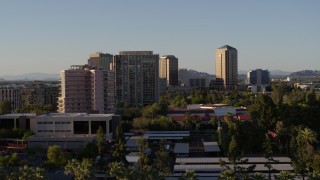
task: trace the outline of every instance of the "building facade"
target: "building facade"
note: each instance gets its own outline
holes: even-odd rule
[[[20,93],[21,103],[21,107],[33,104],[38,104],[51,105],[56,107],[57,105],[57,101],[59,94],[59,84],[55,83],[39,82],[35,82],[20,88]]]
[[[267,70],[258,69],[254,70],[251,70],[247,72],[247,84],[254,85],[266,85],[270,83],[270,78],[269,71]]]
[[[65,149],[80,149],[86,147],[87,143],[92,142],[95,138],[97,130],[101,127],[104,131],[106,140],[110,140],[113,139],[113,133],[120,124],[120,116],[112,114],[97,114],[75,113],[51,113],[43,115],[37,116],[35,118],[31,119],[32,123],[31,129],[35,132],[35,135],[28,137],[28,144],[30,148],[36,147],[45,148],[53,144],[59,145]]]
[[[88,61],[88,66],[93,67],[96,69],[111,70],[112,67],[113,55],[106,53],[102,53],[96,52],[98,53],[90,54]]]
[[[125,103],[133,105],[141,104],[146,105],[159,102],[159,55],[155,54],[151,51],[120,51],[119,55],[115,55],[113,61],[115,76],[115,88],[116,104]]]
[[[13,87],[8,86],[4,87],[0,87],[0,102],[3,101],[7,101],[11,102],[11,111],[14,112],[21,106],[20,89],[16,87]]]
[[[190,87],[194,87],[203,88],[208,87],[207,82],[209,81],[205,78],[193,78],[189,79],[189,85]]]
[[[222,79],[224,88],[227,90],[235,89],[237,85],[238,79],[238,64],[237,49],[227,45],[221,47],[216,50],[216,78],[218,78]]]
[[[159,65],[159,74],[160,78],[165,78],[168,86],[178,86],[178,58],[172,55],[165,55],[160,58]]]
[[[103,114],[106,113],[114,113],[114,88],[113,84],[114,80],[113,71],[91,69],[87,66],[81,66],[74,65],[68,70],[62,70],[60,76],[61,74],[61,93],[58,102],[58,112],[65,113],[76,113],[91,112]]]

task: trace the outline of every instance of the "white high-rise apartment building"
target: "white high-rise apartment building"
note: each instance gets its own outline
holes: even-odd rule
[[[87,66],[81,66],[73,65],[70,69],[66,70],[62,70],[60,74],[61,78],[61,92],[60,96],[58,100],[58,111],[62,113],[72,113],[91,112],[103,114],[106,113],[114,113],[114,76],[112,71],[91,69]]]

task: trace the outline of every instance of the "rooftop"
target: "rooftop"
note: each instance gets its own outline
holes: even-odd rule
[[[237,50],[237,49],[228,45],[224,45],[226,46],[223,46],[217,49],[226,49]]]
[[[36,113],[13,113],[9,114],[6,114],[0,115],[0,118],[9,118],[7,117],[13,118],[13,117],[17,118],[22,116],[31,117],[35,117],[36,115]]]
[[[113,114],[95,114],[79,113],[48,113],[43,115],[37,116],[40,117],[109,117],[115,115]]]

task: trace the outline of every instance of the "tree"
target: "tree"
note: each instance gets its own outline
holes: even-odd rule
[[[229,169],[222,171],[219,178],[217,179],[222,180],[235,180],[236,179],[235,176],[235,172],[231,170],[227,170]]]
[[[125,148],[123,132],[121,126],[119,126],[116,130],[116,140],[114,149],[112,153],[112,156],[115,161],[120,162],[127,163],[125,156],[126,153]]]
[[[300,142],[305,142],[307,143],[306,146],[309,145],[313,144],[313,143],[317,142],[317,133],[313,132],[310,128],[303,128],[305,129],[301,130],[298,136],[299,139],[298,140],[302,141]]]
[[[190,170],[186,170],[184,174],[183,172],[182,179],[185,180],[197,180],[198,178],[196,177],[198,177],[196,173],[194,171]]]
[[[60,146],[56,145],[52,145],[48,147],[47,153],[47,157],[49,162],[59,166],[63,166],[65,165],[67,160],[66,157],[65,153],[64,153],[62,148]]]
[[[17,154],[11,154],[13,155],[8,155],[1,157],[0,158],[0,167],[8,167],[17,166],[19,164],[19,160],[17,156]]]
[[[263,144],[264,157],[268,160],[265,165],[268,169],[268,179],[271,180],[271,173],[272,165],[271,160],[272,162],[276,161],[272,158],[272,155],[273,153],[271,144],[269,135],[267,133],[265,136],[265,140]]]
[[[12,107],[11,106],[11,102],[6,100],[5,101],[1,101],[0,104],[0,114],[7,114],[11,113]]]
[[[231,141],[229,145],[228,154],[228,158],[230,162],[233,166],[233,171],[236,172],[237,168],[237,163],[239,162],[242,157],[241,151],[240,151],[237,139],[235,135],[233,135],[231,139]]]
[[[275,104],[278,105],[282,104],[283,100],[283,96],[285,95],[286,91],[286,89],[287,85],[285,83],[281,83],[278,85],[273,84],[272,87],[272,99]]]
[[[153,105],[147,107],[144,109],[142,114],[144,115],[142,116],[153,119],[156,117],[157,117],[157,115],[161,109],[160,105],[156,103],[151,104]]]
[[[282,171],[278,174],[280,175],[275,176],[275,179],[278,180],[293,180],[294,179],[292,175],[291,176],[290,172],[286,171]]]
[[[314,170],[314,171],[309,173],[308,176],[308,180],[320,180],[320,171],[318,170]]]
[[[37,167],[38,168],[34,168],[24,165],[26,166],[21,167],[19,170],[19,180],[27,180],[31,179],[36,180],[42,180],[46,179],[46,176],[44,172],[44,169]]]
[[[160,179],[158,170],[150,166],[146,166],[144,169],[144,171],[139,171],[138,174],[138,178],[136,179],[151,180],[160,180],[161,178]]]
[[[37,167],[36,168],[30,167],[26,165],[25,165],[21,167],[20,167],[18,171],[14,171],[9,174],[8,173],[5,177],[5,179],[12,180],[31,180],[29,179],[38,180],[42,180],[46,179],[46,175],[44,171],[44,169]]]
[[[103,129],[100,125],[96,133],[96,143],[98,150],[99,154],[102,154],[104,150],[105,146],[105,135],[103,131]]]
[[[310,129],[309,128],[306,128],[298,130],[298,134],[296,138],[296,144],[292,147],[296,150],[293,154],[293,164],[296,172],[302,176],[303,180],[308,172],[308,171],[312,170],[312,166],[313,158],[314,155],[313,150],[312,143],[317,142],[317,134]]]
[[[34,133],[31,131],[30,130],[26,130],[23,135],[22,139],[26,141],[27,141],[28,137],[32,136]]]
[[[52,112],[56,110],[54,105],[48,104],[47,105],[41,104],[29,104],[31,105],[27,105],[23,107],[17,109],[17,112],[20,113],[43,113]]]
[[[136,171],[130,166],[126,167],[123,162],[113,162],[109,164],[109,172],[106,174],[109,174],[114,177],[118,180],[132,180],[137,179],[138,175]]]
[[[263,95],[259,95],[255,102],[249,109],[249,111],[253,119],[258,121],[258,124],[268,130],[274,129],[278,115],[277,117],[277,110],[275,105],[272,100],[268,95],[262,94]]]
[[[250,176],[253,180],[266,180],[266,179],[265,175],[261,174],[262,173],[255,172],[254,174]]]
[[[148,166],[149,160],[145,152],[146,151],[148,147],[148,142],[144,139],[142,138],[138,140],[139,148],[138,148],[139,150],[138,155],[139,153],[139,158],[140,172],[144,171]]]
[[[83,159],[81,162],[75,159],[70,160],[72,161],[68,161],[67,165],[65,167],[65,175],[72,174],[75,180],[86,180],[90,178],[92,174],[92,165],[90,159]]]
[[[168,152],[167,153],[164,149],[164,142],[162,139],[160,142],[160,150],[155,153],[156,157],[155,162],[154,160],[154,165],[159,171],[161,175],[165,175],[169,173],[170,171],[169,167],[170,165],[170,160]]]

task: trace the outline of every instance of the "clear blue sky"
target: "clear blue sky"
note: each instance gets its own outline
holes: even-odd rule
[[[294,71],[307,69],[320,70],[320,0],[280,0],[261,1],[253,0],[229,0],[225,1],[205,0],[116,0],[112,1],[102,0],[32,0],[28,1],[14,0],[1,0],[0,5],[0,75],[9,75],[35,72],[56,73],[74,64],[85,64],[90,53],[98,52],[106,52],[117,55],[120,50],[151,50],[161,55],[172,54],[179,58],[179,67],[198,70],[215,74],[215,52],[217,48],[227,44],[238,49],[238,58],[239,70],[260,69]]]

